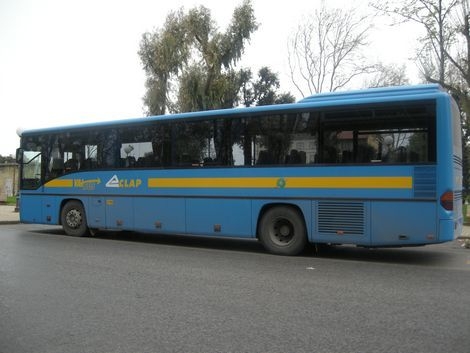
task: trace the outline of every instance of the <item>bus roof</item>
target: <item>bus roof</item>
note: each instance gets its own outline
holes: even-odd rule
[[[321,93],[304,98],[296,103],[237,108],[222,109],[182,113],[126,119],[80,124],[34,129],[22,131],[22,135],[33,135],[46,133],[57,133],[76,130],[88,129],[151,123],[157,121],[165,121],[183,119],[198,119],[206,117],[240,116],[272,111],[280,112],[284,111],[309,107],[329,107],[339,105],[352,105],[364,103],[375,103],[383,101],[408,100],[429,99],[441,94],[445,94],[445,90],[438,84],[422,84],[424,85],[401,86],[378,88],[374,88],[350,91]]]
[[[306,103],[344,99],[352,100],[357,99],[388,97],[395,97],[407,95],[417,95],[437,93],[441,93],[445,90],[438,84],[421,84],[423,85],[403,86],[396,86],[366,89],[360,90],[336,92],[320,93],[306,97],[297,103]]]

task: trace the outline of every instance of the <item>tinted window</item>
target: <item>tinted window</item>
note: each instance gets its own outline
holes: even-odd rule
[[[193,121],[163,121],[138,125],[84,130],[29,137],[23,139],[23,149],[35,155],[35,161],[24,167],[24,178],[39,180],[38,174],[41,169],[41,181],[47,181],[63,174],[82,170],[128,168],[178,168],[244,166],[267,166],[272,165],[299,166],[323,164],[414,163],[436,162],[435,131],[435,102],[415,103],[357,106],[345,108],[319,109],[289,113],[270,113],[241,117],[222,117]],[[458,122],[457,116],[453,119]]]
[[[433,104],[426,104],[414,105],[381,106],[366,109],[356,109],[325,112],[321,120],[320,161],[324,163],[423,163],[435,161],[435,145],[429,141],[434,141],[435,121],[435,108]]]

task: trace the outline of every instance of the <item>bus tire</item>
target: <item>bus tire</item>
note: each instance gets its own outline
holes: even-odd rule
[[[296,255],[303,251],[307,243],[307,237],[305,223],[303,218],[299,211],[292,207],[286,206],[279,206],[268,209],[263,215],[259,224],[259,239],[266,250],[273,254],[286,255]]]
[[[88,230],[85,211],[83,206],[81,202],[74,200],[67,202],[63,207],[61,211],[61,220],[62,226],[66,234],[70,236],[75,236],[80,237],[88,235]]]

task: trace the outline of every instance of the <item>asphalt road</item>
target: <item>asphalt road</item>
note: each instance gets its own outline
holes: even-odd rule
[[[283,257],[266,254],[260,245],[254,242],[180,237],[175,238],[129,233],[111,233],[92,238],[76,238],[64,236],[59,228],[33,225],[2,225],[0,229],[0,353],[47,352],[98,352],[316,352],[357,352],[470,353],[470,250],[462,248],[458,242],[419,248],[370,250],[347,246],[329,249],[318,255],[311,251],[300,257]]]

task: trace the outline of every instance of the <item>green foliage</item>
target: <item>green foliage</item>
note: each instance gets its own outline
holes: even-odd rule
[[[148,115],[159,115],[169,113],[231,108],[241,103],[247,106],[295,102],[294,97],[289,93],[278,94],[279,82],[278,76],[267,68],[260,69],[257,79],[253,79],[250,69],[235,69],[242,56],[246,44],[257,27],[251,3],[247,0],[239,7],[234,10],[231,22],[224,32],[219,31],[211,16],[210,10],[202,6],[190,10],[186,13],[182,10],[169,14],[163,27],[152,33],[145,33],[142,38],[139,53],[147,78],[144,101]],[[182,160],[177,162],[184,164],[202,160],[212,148],[220,161],[233,161],[232,148],[227,148],[224,144],[237,138],[228,134],[242,128],[236,126],[237,122],[228,120],[221,121],[217,120],[210,124],[187,124],[174,126],[180,137],[175,143]],[[246,153],[251,153],[251,141],[236,141],[239,145],[248,144]],[[213,140],[211,147],[211,135]]]
[[[202,6],[191,9],[187,14],[180,10],[169,14],[163,28],[152,33],[145,33],[142,38],[139,53],[147,78],[146,86],[147,90],[144,101],[148,114],[155,115],[170,112],[193,111],[232,107],[238,102],[238,93],[242,83],[243,75],[242,69],[238,71],[233,68],[241,58],[246,44],[257,27],[251,2],[247,0],[234,11],[231,22],[225,32],[220,32],[212,19],[210,10]]]
[[[17,197],[15,196],[8,196],[6,202],[7,205],[16,205]]]
[[[289,93],[278,94],[277,91],[280,85],[277,75],[271,71],[268,67],[264,67],[259,70],[257,79],[253,81],[251,70],[247,70],[243,71],[241,80],[243,81],[242,93],[243,95],[243,104],[247,107],[255,105],[268,105],[275,104],[292,103],[295,101],[295,97]]]
[[[0,162],[1,164],[8,163],[16,163],[16,161],[14,157],[12,156],[4,156],[0,155]]]

